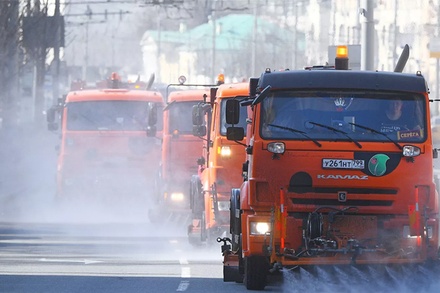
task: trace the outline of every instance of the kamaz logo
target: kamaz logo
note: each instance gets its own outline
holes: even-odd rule
[[[339,175],[317,175],[317,178],[320,179],[333,179],[340,180],[338,179],[347,180],[368,180],[368,175],[356,176],[358,175],[341,175],[337,174]]]

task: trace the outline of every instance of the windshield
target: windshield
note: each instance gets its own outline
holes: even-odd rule
[[[67,130],[97,131],[135,131],[146,130],[148,125],[148,102],[142,101],[87,101],[85,102],[76,102],[67,104]],[[157,114],[161,113],[161,109],[157,109]],[[159,117],[157,121],[161,121]]]
[[[281,139],[304,140],[308,139],[337,141],[342,140],[371,141],[387,141],[420,142],[425,140],[426,117],[424,96],[415,94],[364,92],[276,92],[263,100],[261,109],[262,113],[262,122],[260,128],[260,133],[263,138],[270,139]]]
[[[220,131],[221,135],[226,135],[227,133],[227,128],[232,126],[231,124],[227,124],[226,121],[226,103],[227,99],[223,99],[221,102],[221,127]],[[240,119],[238,124],[233,126],[236,127],[240,127],[244,128],[245,134],[246,136],[246,131],[247,107],[240,107]]]
[[[192,122],[192,118],[191,114],[192,112],[193,106],[198,104],[198,101],[193,101],[189,102],[177,102],[170,104],[169,109],[169,133],[172,134],[174,130],[178,130],[181,134],[192,134],[193,125]]]

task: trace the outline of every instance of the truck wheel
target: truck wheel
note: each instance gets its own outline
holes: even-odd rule
[[[190,210],[192,211],[194,208],[194,188],[195,183],[194,183],[196,175],[192,175],[190,183],[189,194],[189,198]]]
[[[268,265],[267,258],[263,256],[252,256],[244,258],[244,268],[245,272],[244,277],[244,281],[245,285],[248,290],[263,290],[267,283],[267,275],[269,267]]]
[[[206,224],[204,214],[204,196],[202,190],[202,185],[200,179],[197,175],[193,175],[191,179],[190,190],[190,196],[191,218],[193,220],[198,220],[197,226],[193,226],[192,222],[188,227],[188,238],[191,245],[196,246],[201,246],[202,242],[206,240],[207,235],[206,228]]]
[[[203,210],[200,224],[201,232],[201,241],[204,242],[208,239],[208,232],[206,226],[206,218],[205,213]]]
[[[161,176],[161,171],[157,172],[154,178],[154,182],[153,195],[152,197],[155,204],[157,204],[161,202],[163,198],[163,182]]]
[[[241,224],[240,201],[240,190],[235,188],[231,190],[230,207],[230,231],[232,239],[232,251],[236,251],[240,248],[240,243],[239,239],[241,234]]]
[[[193,217],[194,218],[200,219],[201,215],[204,210],[204,198],[202,190],[202,185],[200,180],[198,176],[197,175],[193,175],[191,179],[190,194],[190,206],[192,211]]]

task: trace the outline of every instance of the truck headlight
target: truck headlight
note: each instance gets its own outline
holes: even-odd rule
[[[410,145],[405,145],[402,150],[403,156],[408,157],[414,157],[420,155],[421,151],[419,147],[414,146]]]
[[[218,153],[219,153],[221,157],[230,157],[231,155],[231,148],[228,146],[222,146],[218,148]]]
[[[269,143],[267,147],[270,152],[277,154],[283,154],[285,151],[285,144],[282,142],[271,142],[273,143]]]
[[[230,204],[230,202],[228,201],[218,201],[218,210],[221,211],[225,211],[229,210]]]
[[[184,197],[184,194],[180,192],[173,192],[170,197],[171,201],[177,201],[175,202],[180,201],[178,202],[183,201]]]
[[[267,222],[251,222],[250,225],[250,231],[251,235],[265,235],[270,232],[270,224]]]
[[[403,238],[417,238],[417,236],[411,236],[410,233],[410,227],[405,225],[403,228]],[[433,230],[432,226],[428,226],[426,230],[427,235],[426,236],[430,239],[432,238],[433,234]]]

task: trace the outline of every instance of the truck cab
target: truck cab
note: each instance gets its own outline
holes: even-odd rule
[[[361,71],[320,67],[303,70],[279,71],[266,70],[261,76],[250,81],[250,106],[252,110],[247,136],[245,179],[241,186],[231,191],[231,237],[217,240],[223,243],[224,281],[244,281],[247,289],[260,290],[266,286],[268,273],[285,268],[305,268],[315,266],[348,266],[424,264],[438,260],[439,242],[439,223],[438,194],[434,181],[433,160],[438,155],[432,144],[428,87],[421,72],[414,73]],[[400,103],[401,119],[386,119],[388,108]],[[228,121],[235,120],[241,105],[231,102]],[[231,128],[228,138],[236,140],[241,138],[239,129]]]
[[[200,152],[205,142],[192,134],[193,127],[191,114],[193,106],[205,102],[209,94],[209,90],[205,89],[174,90],[168,95],[167,104],[163,111],[163,132],[161,154],[161,161],[155,183],[155,192],[156,197],[155,204],[150,207],[149,212],[150,221],[157,222],[166,218],[172,221],[185,221],[189,218],[190,212],[190,179],[191,175],[197,172],[198,167],[197,160],[200,156]]]
[[[160,152],[160,137],[162,133],[162,124],[158,116],[163,107],[163,98],[158,92],[145,90],[133,90],[126,88],[114,87],[106,88],[79,89],[69,92],[61,104],[51,111],[49,125],[52,130],[57,129],[57,123],[52,120],[56,116],[52,112],[58,113],[61,120],[61,139],[57,167],[57,199],[74,200],[124,202],[134,199],[141,200],[145,203],[149,202],[153,196],[149,193],[154,182],[153,178],[159,164]]]
[[[193,112],[194,134],[204,140],[204,146],[199,152],[199,168],[198,173],[193,175],[191,179],[190,199],[192,220],[188,228],[188,239],[191,244],[198,245],[220,236],[229,230],[229,204],[231,187],[240,187],[242,180],[242,163],[245,157],[244,140],[230,141],[226,138],[229,125],[226,120],[226,101],[233,99],[240,100],[248,97],[249,88],[247,83],[227,83],[211,89],[210,100],[206,103],[195,106]],[[246,109],[242,108],[242,120],[238,121],[236,126],[246,127]]]

